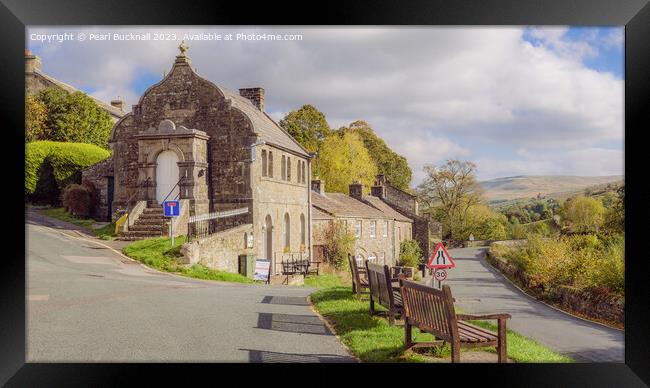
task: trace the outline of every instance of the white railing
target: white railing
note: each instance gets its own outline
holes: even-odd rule
[[[204,221],[232,216],[248,213],[248,207],[245,208],[242,208],[224,211],[219,212],[215,212],[197,215],[191,216],[189,218],[189,222],[193,222]]]

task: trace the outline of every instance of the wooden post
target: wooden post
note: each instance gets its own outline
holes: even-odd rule
[[[498,363],[507,363],[507,346],[506,323],[506,318],[498,318],[498,333],[499,343],[497,347],[498,357]]]

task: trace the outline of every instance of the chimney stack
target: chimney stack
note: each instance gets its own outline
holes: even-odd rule
[[[246,98],[252,102],[260,111],[264,112],[265,98],[265,92],[263,88],[259,87],[253,88],[239,88],[239,92],[241,96]]]
[[[385,177],[383,174],[378,174],[376,177],[374,184],[375,185],[371,187],[371,195],[383,199],[385,199],[386,196]]]
[[[363,192],[363,186],[359,181],[355,181],[349,185],[349,193],[350,197],[352,197],[358,200],[362,200]]]
[[[24,54],[25,60],[25,72],[28,73],[33,73],[35,69],[36,70],[41,70],[41,61],[40,57],[37,56],[32,54],[30,50],[25,50]]]
[[[120,98],[113,100],[110,101],[111,106],[112,106],[119,109],[121,111],[123,111],[124,103],[124,101]]]
[[[311,180],[311,190],[319,194],[324,195],[325,195],[325,181],[318,178],[316,178]]]

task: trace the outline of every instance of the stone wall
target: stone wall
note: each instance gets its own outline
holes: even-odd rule
[[[238,273],[239,265],[239,255],[248,254],[254,254],[253,249],[246,248],[245,235],[253,232],[252,224],[246,224],[214,234],[205,238],[186,243],[182,246],[181,251],[185,259],[185,263],[192,264],[198,263],[213,269],[234,273]]]
[[[87,182],[93,185],[96,191],[94,201],[95,204],[92,212],[91,217],[97,221],[111,221],[109,213],[108,194],[108,179],[113,176],[113,158],[110,157],[101,162],[82,170],[82,183]]]

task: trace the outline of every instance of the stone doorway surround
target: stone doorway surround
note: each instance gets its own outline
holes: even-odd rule
[[[141,131],[135,136],[138,141],[138,185],[143,185],[148,178],[151,182],[143,193],[141,200],[156,201],[156,190],[157,186],[156,177],[157,159],[160,154],[166,151],[173,151],[178,158],[179,177],[181,178],[179,185],[179,198],[189,200],[190,206],[190,214],[199,214],[208,212],[209,208],[207,181],[208,177],[207,170],[208,165],[207,158],[207,141],[209,137],[204,131],[178,126],[171,120],[165,119],[160,122],[157,128],[151,128]]]

